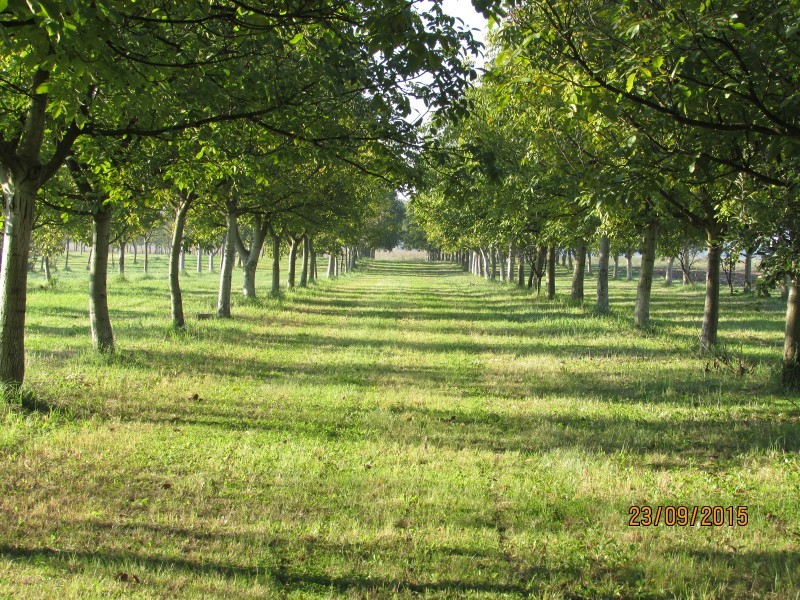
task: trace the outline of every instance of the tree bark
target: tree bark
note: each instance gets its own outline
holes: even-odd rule
[[[174,327],[179,329],[185,327],[185,322],[182,301],[182,295],[180,287],[181,259],[183,255],[183,238],[187,214],[193,200],[193,194],[182,195],[181,200],[175,210],[175,217],[170,248],[169,267],[169,279],[172,323]]]
[[[118,269],[118,274],[124,277],[125,271],[125,256],[126,246],[125,242],[120,242],[118,246],[119,250]]]
[[[532,256],[530,263],[530,271],[529,276],[527,282],[527,288],[532,289],[533,287],[536,269],[535,261],[537,260],[537,256]]]
[[[237,214],[230,206],[226,212],[226,236],[224,246],[220,276],[220,283],[217,308],[217,316],[220,318],[231,318],[231,300],[232,278],[234,266],[236,258],[236,246],[235,237],[238,231]]]
[[[310,248],[309,243],[309,239],[305,234],[302,237],[303,246],[301,275],[299,285],[302,288],[307,287],[308,283],[309,267],[310,262],[309,251]]]
[[[517,286],[521,288],[525,286],[525,274],[524,265],[525,263],[523,254],[519,258],[518,269],[518,273]]]
[[[607,235],[602,235],[600,239],[599,249],[598,270],[596,308],[599,313],[604,314],[609,312],[609,289],[608,285],[610,241]]]
[[[8,169],[4,172],[0,166],[0,175],[4,200],[4,231],[2,261],[2,270],[0,276],[0,293],[3,297],[0,301],[0,382],[15,386],[22,385],[24,377],[24,327],[26,311],[28,260],[33,222],[34,199],[37,189],[32,183],[25,182],[14,185],[22,176],[14,177]]]
[[[554,300],[556,293],[556,284],[555,280],[556,264],[556,252],[555,245],[551,243],[548,248],[546,279],[547,297],[548,300]]]
[[[102,353],[112,353],[115,348],[113,332],[110,319],[107,296],[107,280],[111,221],[111,210],[109,206],[105,206],[93,214],[93,233],[89,288],[89,310],[92,341],[94,349]]]
[[[272,283],[271,292],[272,296],[280,296],[280,260],[281,240],[283,233],[275,231],[270,224],[270,233],[272,237]]]
[[[658,221],[652,221],[646,224],[644,235],[644,242],[639,280],[637,288],[637,298],[635,308],[635,324],[640,327],[645,327],[649,322],[650,304],[654,265],[657,246],[658,226]]]
[[[296,281],[296,266],[298,246],[300,242],[300,238],[290,237],[289,266],[287,276],[287,289],[294,289]]]
[[[516,270],[515,265],[516,251],[512,243],[509,247],[507,268],[507,282],[513,283]]]
[[[30,102],[20,135],[14,144],[8,140],[4,143],[3,154],[0,161],[0,189],[3,198],[4,230],[2,256],[0,260],[0,382],[15,387],[22,385],[24,378],[25,362],[24,339],[27,293],[27,270],[34,217],[35,197],[40,187],[55,171],[45,173],[40,161],[46,125],[47,95],[40,92],[41,87],[49,78],[49,72],[39,67],[33,75],[29,94]]]
[[[149,269],[149,244],[146,240],[144,243],[144,273],[147,274]]]
[[[256,277],[258,264],[266,238],[267,234],[271,231],[269,223],[260,216],[255,216],[252,231],[252,237],[249,250],[244,244],[239,233],[238,222],[236,231],[235,242],[240,258],[243,264],[243,280],[242,291],[245,298],[256,298]]]
[[[316,282],[318,278],[317,265],[317,257],[312,238],[309,238],[309,251],[310,257],[309,282]]]
[[[51,275],[50,260],[49,256],[44,255],[43,260],[43,269],[47,282],[51,282]]]
[[[744,275],[745,277],[744,288],[744,292],[750,292],[752,284],[751,282],[752,274],[752,257],[753,253],[748,250],[745,253]]]
[[[535,269],[536,274],[535,285],[537,292],[537,297],[541,291],[542,281],[544,278],[547,261],[547,245],[542,245],[538,247]]]
[[[794,388],[800,387],[800,287],[795,277],[790,286],[787,304],[782,380],[785,387]]]
[[[575,253],[575,260],[573,272],[571,295],[572,300],[583,301],[584,297],[584,281],[585,269],[586,247],[586,242],[582,239],[578,241]]]
[[[586,256],[586,264],[587,274],[591,276],[593,272],[592,267],[592,257],[591,252],[587,251]]]
[[[201,275],[202,271],[202,261],[203,253],[202,248],[198,246],[197,248],[197,252],[196,273]]]
[[[70,271],[69,263],[70,251],[70,245],[68,241],[66,244],[65,254],[65,258],[64,271]]]
[[[613,276],[614,279],[617,279],[619,274],[619,253],[615,253],[614,257]]]
[[[665,287],[670,287],[672,283],[673,277],[673,269],[674,265],[675,257],[670,257],[667,266],[665,276],[665,281],[664,283]]]
[[[631,281],[633,277],[632,252],[629,250],[625,252],[626,266],[626,280]]]
[[[505,283],[507,274],[506,267],[506,255],[498,246],[497,251],[497,269],[500,273],[500,283]]]
[[[709,234],[708,247],[708,268],[706,280],[706,295],[704,312],[700,338],[701,350],[706,351],[711,350],[717,341],[717,336],[719,313],[720,264],[721,260],[722,246],[718,239]]]

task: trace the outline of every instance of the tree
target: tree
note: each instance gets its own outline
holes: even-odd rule
[[[443,106],[468,83],[470,71],[463,66],[460,42],[477,49],[470,33],[456,29],[454,20],[443,13],[437,0],[429,10],[418,12],[405,0],[365,0],[343,4],[312,1],[301,3],[257,0],[245,6],[237,2],[214,3],[198,0],[165,6],[154,0],[132,3],[115,0],[66,0],[60,3],[33,0],[0,6],[0,70],[3,80],[0,119],[0,180],[3,189],[5,234],[0,289],[0,381],[18,386],[24,378],[24,334],[27,262],[38,192],[62,167],[79,137],[165,136],[218,123],[247,120],[272,133],[300,143],[334,146],[343,142],[341,136],[321,136],[305,126],[304,116],[311,115],[310,125],[324,120],[327,106],[343,99],[373,95],[374,101],[395,114],[408,114],[407,84],[425,72],[434,74],[431,86],[414,88],[430,105]],[[380,137],[400,139],[413,132],[397,118]]]

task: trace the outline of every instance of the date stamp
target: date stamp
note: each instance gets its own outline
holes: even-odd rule
[[[630,506],[629,511],[630,518],[628,525],[634,527],[664,526],[671,527],[692,527],[696,525],[703,527],[746,526],[749,522],[747,506],[679,506],[670,505],[650,507],[646,505],[640,506]]]

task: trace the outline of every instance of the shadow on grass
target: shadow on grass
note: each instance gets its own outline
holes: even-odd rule
[[[243,564],[162,554],[149,554],[143,551],[117,551],[108,549],[64,551],[47,547],[25,547],[7,544],[0,545],[0,556],[19,563],[43,565],[72,574],[81,566],[105,569],[110,578],[129,571],[136,586],[149,587],[157,584],[148,580],[148,573],[158,573],[169,577],[177,574],[194,579],[195,585],[203,585],[202,577],[220,577],[234,584],[244,579],[246,586],[256,583],[271,584],[284,593],[320,592],[364,596],[404,593],[427,596],[489,594],[495,596],[529,597],[558,590],[559,597],[581,598],[598,596],[598,592],[610,583],[617,592],[612,597],[635,592],[647,578],[640,563],[601,558],[563,563],[556,568],[543,566],[544,557],[523,555],[512,565],[499,550],[490,554],[448,546],[431,548],[422,567],[417,570],[415,557],[392,556],[403,549],[391,545],[363,543],[328,543],[323,540],[267,539],[234,534],[235,547],[269,547],[269,556],[255,564]],[[733,552],[683,550],[675,547],[668,554],[673,557],[682,555],[697,562],[693,571],[680,578],[686,584],[700,584],[711,573],[719,574],[720,565],[725,565],[725,579],[713,582],[718,591],[752,589],[756,595],[781,593],[796,585],[791,574],[800,570],[800,553],[791,551]],[[373,574],[357,567],[366,558],[379,555],[406,566],[408,575],[389,577]],[[448,555],[469,560],[473,568],[457,578],[435,578],[428,569],[435,568],[438,559],[446,564]],[[348,572],[336,574],[323,561],[330,556],[351,560]],[[651,589],[645,597],[655,599],[675,597],[678,590],[666,588],[659,593]],[[182,538],[186,535],[179,530],[158,532]]]
[[[61,551],[50,548],[26,548],[8,545],[0,545],[0,555],[12,560],[36,563],[47,562],[66,570],[75,560],[90,564],[100,563],[117,572],[137,566],[148,571],[161,572],[165,569],[182,572],[188,575],[210,575],[233,579],[261,580],[265,577],[281,587],[287,592],[312,588],[343,593],[411,592],[417,594],[426,594],[440,592],[510,594],[528,594],[532,591],[529,585],[486,581],[471,581],[467,578],[454,580],[440,580],[433,582],[382,578],[367,574],[354,573],[340,576],[330,575],[321,572],[305,571],[302,564],[294,565],[280,558],[280,546],[287,546],[288,542],[278,543],[271,541],[275,556],[273,564],[250,566],[218,563],[210,560],[195,560],[157,555],[151,556],[143,553],[100,550],[95,552],[81,551]],[[321,546],[320,551],[345,556],[353,553],[353,549],[338,544],[327,548]],[[364,556],[380,550],[365,545],[358,552]]]

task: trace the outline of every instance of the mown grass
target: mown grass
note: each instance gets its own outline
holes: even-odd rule
[[[783,307],[779,299],[723,297],[721,336],[731,365],[745,365],[745,373],[695,352],[702,307],[701,288],[655,288],[652,329],[639,332],[630,323],[636,282],[612,282],[612,316],[602,317],[567,300],[565,271],[559,270],[559,299],[551,303],[510,287],[471,278],[451,265],[377,261],[363,271],[276,299],[237,304],[231,321],[194,321],[181,334],[171,330],[164,264],[156,258],[153,276],[111,280],[110,299],[119,352],[104,358],[90,352],[83,269],[61,274],[55,289],[43,288],[40,274],[31,277],[27,393],[3,404],[0,441],[0,594],[12,597],[310,597],[773,598],[800,598],[800,400],[777,391],[775,367],[780,358]],[[643,504],[748,506],[750,521],[746,527],[628,527],[628,507]],[[216,276],[188,274],[183,280],[188,315],[214,311]]]

